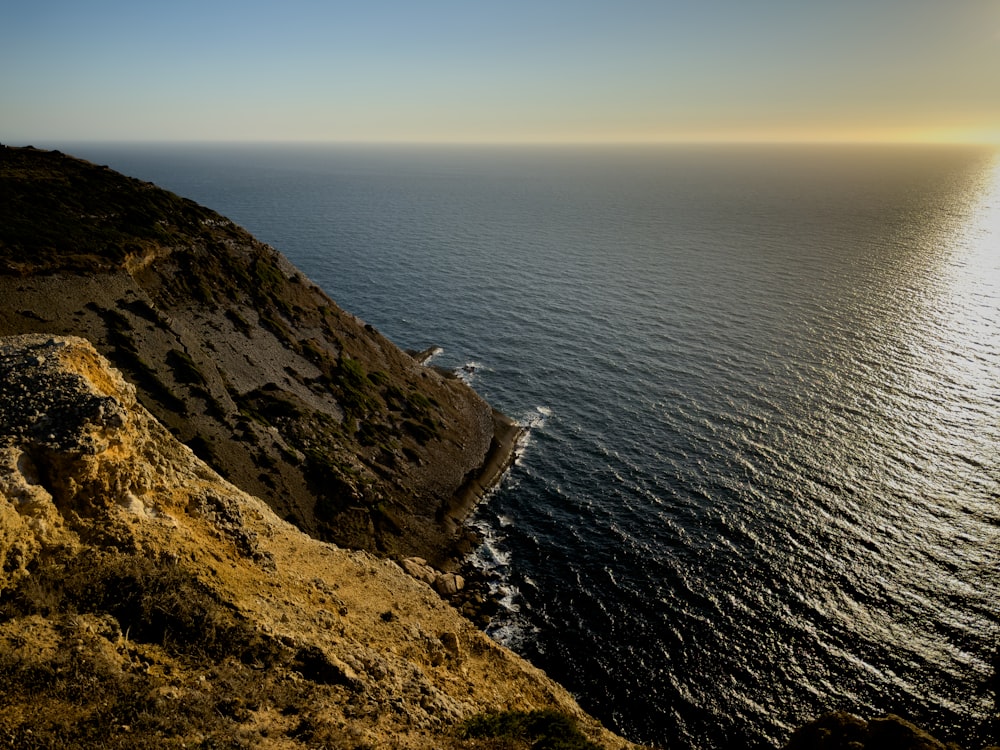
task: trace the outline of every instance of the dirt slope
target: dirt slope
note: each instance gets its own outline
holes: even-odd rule
[[[361,551],[348,551],[310,537],[275,516],[269,507],[219,477],[137,403],[134,390],[84,339],[25,336],[0,340],[0,678],[0,737],[28,747],[31,739],[71,733],[68,747],[117,728],[122,746],[370,747],[484,747],[455,735],[462,721],[485,711],[554,710],[575,720],[590,739],[605,748],[626,746],[585,715],[562,687],[476,629],[425,584],[405,574],[396,563]]]

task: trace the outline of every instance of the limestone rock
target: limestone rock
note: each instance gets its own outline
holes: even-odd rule
[[[438,574],[432,567],[428,565],[425,559],[420,557],[411,557],[403,560],[400,564],[406,572],[411,576],[428,584],[433,586]]]
[[[437,575],[434,581],[434,588],[443,596],[453,596],[463,589],[465,585],[465,581],[463,577],[457,574],[448,572]]]

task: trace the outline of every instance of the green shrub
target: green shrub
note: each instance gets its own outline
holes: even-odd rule
[[[565,714],[551,709],[526,712],[514,711],[480,714],[465,721],[459,728],[459,735],[461,739],[493,738],[527,742],[533,750],[600,750],[599,746],[586,739],[573,719]]]
[[[368,377],[371,382],[377,386],[381,387],[386,385],[390,379],[388,374],[380,370],[378,371],[374,371],[368,374]]]
[[[376,399],[372,392],[372,384],[362,364],[356,360],[346,357],[342,357],[333,378],[338,388],[341,405],[349,416],[360,417],[375,409],[377,405]]]
[[[408,419],[403,422],[403,428],[422,445],[426,444],[430,439],[438,437],[440,433],[438,425],[429,419],[425,418],[419,421]]]
[[[407,398],[407,400],[411,408],[417,413],[422,414],[431,408],[431,400],[418,391],[411,391]]]
[[[109,614],[133,640],[161,645],[174,655],[192,655],[213,657],[234,656],[250,660],[270,659],[267,645],[250,625],[240,620],[230,608],[220,603],[194,573],[169,559],[155,559],[116,552],[90,551],[78,557],[37,567],[12,590],[3,592],[0,620],[29,615]]]
[[[389,426],[385,424],[369,422],[363,422],[357,433],[358,442],[363,446],[371,446],[389,443],[394,441],[396,437],[395,431]]]

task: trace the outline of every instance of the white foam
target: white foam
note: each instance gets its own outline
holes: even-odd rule
[[[518,424],[524,429],[522,433],[519,437],[515,449],[515,464],[520,463],[523,456],[532,439],[532,432],[543,429],[548,418],[552,415],[552,411],[549,407],[543,406],[537,406],[534,410],[522,415],[517,420]]]
[[[521,419],[524,426],[530,429],[539,429],[543,427],[548,419],[553,413],[550,407],[544,406],[536,406],[534,410],[528,413]]]
[[[478,568],[495,576],[488,584],[492,596],[496,598],[499,605],[499,610],[486,630],[487,634],[497,642],[515,650],[529,642],[538,631],[530,623],[519,603],[522,598],[519,588],[510,581],[510,553],[502,549],[503,538],[491,524],[481,520],[473,524],[482,535],[483,541],[471,556],[471,562]],[[512,519],[504,515],[498,515],[497,519],[501,527],[513,524]]]
[[[505,572],[505,569],[509,566],[510,558],[509,553],[500,550],[496,543],[497,539],[491,535],[486,529],[480,527],[480,531],[485,534],[484,540],[473,556],[474,561],[479,568],[497,573]]]
[[[423,360],[423,364],[428,365],[435,359],[444,352],[443,348],[439,346],[434,346],[431,350],[429,355]]]
[[[516,651],[520,650],[535,638],[539,631],[538,627],[532,625],[527,617],[522,611],[518,602],[521,597],[520,590],[515,586],[507,584],[496,588],[493,592],[498,598],[501,607],[500,611],[486,629],[486,633],[494,640],[503,645]]]

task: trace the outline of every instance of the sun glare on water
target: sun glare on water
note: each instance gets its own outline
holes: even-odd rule
[[[956,303],[954,310],[960,314],[964,311],[963,319],[952,321],[957,330],[968,330],[968,341],[983,347],[983,355],[995,357],[1000,349],[1000,151],[997,151],[987,169],[975,206],[956,247],[950,271],[951,296]],[[984,378],[993,382],[989,387],[997,388],[997,372],[982,372]]]
[[[941,343],[925,366],[936,373],[940,386],[959,390],[953,402],[966,404],[961,414],[949,414],[943,422],[951,425],[952,450],[973,460],[971,465],[989,466],[989,458],[1000,439],[1000,428],[996,416],[1000,408],[1000,264],[1000,149],[984,167],[980,190],[970,196],[969,216],[953,237],[948,260],[943,267],[943,294],[941,298],[938,339]],[[980,471],[972,471],[970,477],[978,489],[969,488],[972,496],[985,499],[996,495],[1000,487],[1000,477],[979,475]]]

